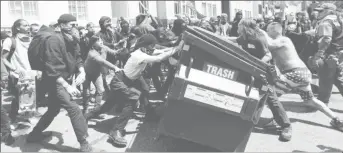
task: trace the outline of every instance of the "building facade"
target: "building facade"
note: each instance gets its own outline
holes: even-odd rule
[[[30,23],[34,22],[38,22],[42,24],[48,24],[54,21],[56,22],[59,16],[65,13],[70,13],[77,17],[79,25],[86,25],[87,22],[93,22],[97,24],[101,16],[111,16],[112,12],[111,11],[111,1],[1,1],[1,27],[11,27],[15,20],[21,18],[26,19]]]
[[[252,15],[253,13],[252,17],[255,18],[262,18],[264,13],[263,5],[263,1],[253,1],[253,6]]]
[[[252,1],[232,1],[222,0],[221,2],[222,12],[228,14],[229,17],[229,21],[233,21],[237,12],[241,11],[243,15],[243,18],[254,18],[256,15],[253,14],[254,7],[259,5],[257,5]]]
[[[186,14],[190,16],[194,16],[197,14],[189,8],[190,3],[197,11],[208,17],[214,17],[219,15],[223,12],[229,14],[229,20],[232,21],[238,11],[242,11],[244,18],[255,18],[264,14],[263,3],[251,1],[230,1],[224,0],[226,1],[1,1],[1,28],[11,27],[15,20],[21,18],[28,20],[30,23],[38,21],[39,23],[46,24],[56,21],[61,14],[70,13],[76,16],[78,21],[79,25],[86,25],[87,22],[92,22],[98,25],[98,21],[101,16],[108,16],[112,18],[112,21],[115,25],[118,18],[123,17],[133,24],[137,15],[141,13],[149,13],[154,16],[157,16],[162,19],[175,19],[175,15],[180,14]]]
[[[151,15],[160,17],[162,19],[174,19],[176,14],[187,14],[191,16],[196,14],[187,6],[187,3],[192,3],[199,12],[209,17],[216,16],[221,14],[221,1],[1,1],[1,27],[10,27],[16,19],[22,18],[28,20],[30,23],[38,21],[43,24],[48,24],[57,20],[60,15],[66,13],[70,13],[76,16],[80,25],[84,25],[88,22],[93,22],[97,24],[101,16],[111,16],[115,25],[118,18],[123,17],[127,19],[132,23],[137,15],[141,13],[147,13],[146,9]]]

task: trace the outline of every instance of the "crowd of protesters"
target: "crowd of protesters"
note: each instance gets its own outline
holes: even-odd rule
[[[333,84],[337,87],[343,96],[343,30],[342,17],[335,5],[326,3],[310,11],[287,15],[283,22],[280,17],[267,17],[263,19],[244,19],[241,11],[237,13],[233,21],[229,23],[227,13],[217,17],[195,19],[191,19],[185,16],[179,16],[169,27],[164,27],[160,19],[146,14],[137,16],[135,25],[130,25],[124,18],[120,19],[119,28],[114,28],[110,17],[104,16],[99,19],[100,31],[95,31],[96,24],[91,22],[84,26],[79,26],[75,17],[70,14],[62,14],[57,21],[47,26],[36,23],[30,24],[25,19],[17,19],[11,28],[12,36],[8,36],[2,31],[1,36],[1,82],[2,90],[7,88],[14,97],[9,115],[1,104],[1,140],[8,145],[13,144],[15,140],[11,134],[11,125],[15,124],[18,113],[20,89],[17,87],[18,81],[26,75],[28,71],[36,71],[37,107],[45,104],[49,109],[43,114],[36,113],[41,118],[27,137],[27,143],[34,143],[42,141],[53,133],[43,133],[59,113],[62,107],[67,111],[82,152],[92,152],[92,146],[87,142],[88,132],[88,121],[115,107],[121,113],[111,129],[108,133],[110,142],[117,145],[126,146],[125,133],[125,127],[135,110],[148,113],[153,109],[149,103],[150,79],[160,97],[164,99],[173,80],[176,70],[177,63],[183,43],[182,34],[188,26],[198,26],[239,44],[247,52],[267,63],[275,63],[286,79],[280,79],[286,87],[296,89],[303,100],[324,113],[331,118],[331,125],[336,129],[343,131],[343,123],[327,106],[330,97]],[[278,99],[276,92],[268,97],[267,102],[273,113],[274,119],[264,127],[268,128],[277,124],[282,128],[280,138],[290,141],[292,133],[291,124],[284,109]],[[313,71],[318,73],[320,82],[318,100],[314,97],[310,84]],[[94,96],[94,108],[90,109],[89,104],[93,103],[90,88],[91,83],[95,86],[96,92]],[[167,79],[161,77],[161,64],[168,69]],[[75,100],[77,96],[82,97],[82,108],[81,110]],[[109,83],[106,78],[110,73],[114,73]],[[297,79],[296,73],[303,74]]]

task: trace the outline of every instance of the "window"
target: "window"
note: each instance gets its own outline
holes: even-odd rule
[[[258,10],[259,14],[262,14],[262,5],[260,3],[258,6]]]
[[[9,10],[11,15],[15,18],[36,19],[38,19],[38,2],[36,1],[9,1]]]
[[[188,8],[190,12],[191,17],[192,16],[196,15],[196,11],[192,10],[189,8]],[[195,6],[195,1],[188,1],[188,3],[189,3],[193,6]]]
[[[217,16],[217,9],[215,3],[213,6],[213,16]]]
[[[202,12],[203,10],[202,14],[206,15],[207,13],[206,7],[206,3],[202,3]]]
[[[207,13],[209,14],[203,14],[209,17],[212,17],[213,9],[212,8],[212,4],[207,4],[207,9],[208,9]]]
[[[87,1],[68,1],[69,11],[69,13],[76,17],[78,21],[79,20],[87,20],[88,18],[88,12]]]
[[[180,14],[180,2],[178,1],[174,1],[174,11],[175,15],[178,14]]]
[[[191,10],[190,5],[194,7],[195,6],[194,2],[195,3],[194,1],[174,1],[174,12],[175,16],[177,14],[181,14],[194,15],[195,13],[195,11],[192,11],[192,8]]]
[[[148,1],[140,1],[139,8],[139,12],[143,14],[147,13],[145,9],[146,9],[150,10],[149,9]]]

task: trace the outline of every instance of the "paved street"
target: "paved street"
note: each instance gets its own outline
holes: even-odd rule
[[[289,142],[279,142],[277,133],[263,131],[259,128],[271,115],[270,111],[266,106],[263,112],[260,122],[255,129],[251,136],[246,149],[247,152],[342,152],[343,148],[343,133],[337,131],[330,128],[329,119],[320,112],[313,112],[300,103],[301,99],[298,95],[284,95],[281,100],[287,110],[293,126],[293,139]],[[113,125],[115,118],[115,113],[108,113],[111,115],[105,115],[103,120],[96,120],[92,123],[98,123],[94,126],[90,125],[89,132],[89,141],[96,149],[96,151],[113,152],[158,152],[166,151],[173,152],[202,151],[217,151],[208,147],[198,145],[187,141],[164,137],[157,140],[157,122],[142,122],[134,119],[130,120],[130,124],[127,128],[128,133],[126,137],[130,142],[127,148],[117,148],[108,143],[106,134]],[[66,111],[62,110],[47,130],[48,131],[53,131],[53,137],[39,144],[27,144],[25,141],[28,132],[31,131],[32,126],[13,132],[18,139],[14,145],[10,147],[1,144],[1,152],[71,152],[76,151],[79,147],[69,119],[66,115]],[[343,98],[337,93],[332,96],[330,106],[339,116],[343,117]],[[39,112],[44,112],[47,108],[42,108]],[[6,107],[9,107],[7,99]],[[34,120],[32,124],[35,125]]]

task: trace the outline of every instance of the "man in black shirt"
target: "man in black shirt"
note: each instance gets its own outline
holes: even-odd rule
[[[48,111],[41,117],[39,121],[27,137],[27,142],[32,143],[39,142],[52,135],[52,133],[42,133],[51,123],[59,113],[61,108],[66,109],[70,118],[75,134],[80,145],[80,152],[91,152],[92,148],[87,140],[88,134],[87,132],[88,128],[86,121],[77,103],[72,98],[80,94],[80,91],[73,86],[72,87],[73,77],[77,72],[80,72],[75,81],[76,85],[80,85],[85,79],[85,74],[81,57],[79,51],[79,46],[72,33],[72,29],[75,28],[75,24],[76,18],[70,14],[62,14],[58,20],[58,25],[61,29],[61,33],[56,33],[47,27],[46,26],[42,26],[37,34],[37,37],[46,33],[50,33],[51,34],[46,40],[44,44],[44,69],[42,72],[42,81],[46,84],[49,95]]]

